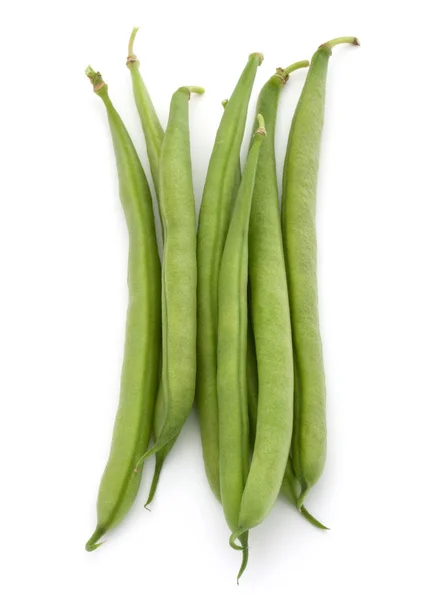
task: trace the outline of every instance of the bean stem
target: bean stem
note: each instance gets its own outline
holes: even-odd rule
[[[319,521],[306,509],[304,505],[302,505],[300,509],[301,513],[308,522],[317,528],[323,530],[329,530],[329,527],[328,527],[324,525]]]
[[[258,128],[255,133],[256,134],[260,134],[262,135],[267,136],[267,133],[265,127],[265,122],[264,117],[260,114],[257,115],[258,124]]]
[[[337,45],[342,44],[351,44],[359,46],[361,44],[360,43],[357,37],[349,36],[344,36],[346,37],[341,37],[335,38],[319,46],[321,47],[325,47],[331,50]]]
[[[205,90],[203,87],[195,86],[187,86],[190,93],[201,94],[202,94],[206,91]]]
[[[136,55],[134,55],[134,49],[133,51],[134,41],[137,33],[139,29],[139,27],[134,27],[130,36],[129,42],[128,45],[128,59],[137,59]]]
[[[299,69],[309,67],[311,63],[307,60],[302,60],[304,61],[299,61],[292,64],[284,69],[283,70],[287,75]]]

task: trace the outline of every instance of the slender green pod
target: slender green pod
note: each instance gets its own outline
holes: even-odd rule
[[[319,157],[324,114],[327,68],[332,49],[336,44],[347,43],[358,45],[357,37],[344,37],[335,39],[321,46],[314,54],[305,84],[294,115],[288,142],[283,178],[282,224],[290,302],[296,381],[294,397],[294,427],[292,443],[293,468],[302,490],[297,505],[301,507],[308,491],[320,478],[325,464],[326,446],[325,383],[318,312],[316,226],[316,198]]]
[[[107,85],[103,81],[101,75],[88,67],[86,73],[93,85],[95,93],[103,100],[107,112],[115,153],[118,172],[120,196],[127,224],[129,237],[128,286],[129,301],[127,313],[125,347],[121,379],[120,397],[109,458],[101,481],[97,503],[97,527],[86,546],[86,550],[91,551],[99,546],[101,537],[123,519],[133,503],[139,488],[141,473],[134,473],[134,465],[147,448],[151,433],[154,407],[159,376],[161,332],[161,272],[155,232],[151,194],[141,163],[128,133],[109,97]]]
[[[227,522],[232,532],[237,531],[241,500],[249,469],[249,427],[246,367],[247,355],[247,291],[248,269],[248,234],[251,204],[260,149],[266,134],[263,117],[258,115],[259,126],[254,136],[237,196],[222,256],[219,276],[218,297],[217,391],[218,395],[220,479],[221,500]],[[247,532],[241,539],[245,553],[238,579],[247,565]]]
[[[251,318],[249,313],[248,320],[247,364],[247,384],[248,392],[249,424],[250,442],[252,447],[254,447],[257,423],[258,401],[258,372],[255,349],[255,344]],[[297,508],[302,516],[311,524],[320,529],[325,530],[330,529],[319,521],[306,509],[304,505],[298,508],[298,496],[297,489],[299,485],[297,481],[293,470],[291,457],[289,457],[287,463],[280,492],[292,505]],[[248,301],[248,311],[251,311],[250,301]]]
[[[152,101],[140,72],[140,62],[134,51],[134,41],[139,28],[135,27],[132,31],[128,46],[127,66],[131,73],[134,97],[143,130],[150,167],[157,197],[159,198],[159,164],[164,133]],[[163,465],[177,438],[162,448],[156,455],[155,459],[156,463],[148,498],[145,507],[151,503],[155,495]],[[153,430],[155,442],[158,439],[164,418],[165,408],[163,404],[165,401],[161,385],[157,396]]]
[[[193,188],[188,117],[188,107],[191,93],[202,94],[205,89],[191,86],[179,88],[172,96],[169,119],[162,146],[160,164],[160,211],[164,234],[164,250],[162,270],[162,393],[165,399],[165,415],[159,436],[150,450],[146,452],[139,462],[159,451],[178,435],[191,411],[195,392],[196,368],[196,286],[197,282],[195,205]]]
[[[239,162],[240,150],[243,138],[248,106],[257,69],[264,57],[260,54],[255,53],[250,55],[246,66],[225,108],[216,137],[207,172],[199,218],[198,235],[198,332],[197,355],[198,364],[197,373],[197,402],[201,433],[203,455],[206,473],[210,486],[216,497],[220,500],[217,379],[218,280],[221,260],[228,229],[233,200],[237,190],[237,174],[239,170]]]
[[[145,504],[145,508],[152,502],[156,493],[162,469],[166,458],[176,442],[178,436],[176,436],[156,453],[155,458],[155,467],[151,485],[149,492],[148,498]],[[153,429],[155,442],[158,439],[161,433],[165,417],[165,400],[163,396],[162,384],[159,388],[155,408]]]
[[[291,72],[309,65],[308,61],[301,61],[285,69],[278,69],[263,87],[258,98],[257,111],[266,119],[269,134],[262,146],[259,158],[251,209],[249,233],[249,277],[252,321],[258,370],[258,414],[253,456],[241,503],[238,526],[242,530],[249,529],[261,523],[272,507],[280,491],[289,454],[292,432],[293,408],[293,359],[290,314],[281,228],[274,142],[278,103],[281,91]]]
[[[136,26],[131,33],[128,48],[127,66],[131,74],[134,98],[139,115],[146,144],[147,153],[156,193],[159,202],[159,163],[164,132],[156,112],[152,101],[140,72],[140,62],[134,52],[133,46],[138,29]]]
[[[255,346],[255,340],[253,330],[251,308],[251,290],[248,288],[248,326],[247,349],[247,387],[249,414],[249,435],[252,447],[254,447],[257,423],[258,401],[258,371]],[[286,469],[281,488],[282,493],[288,500],[292,504],[297,508],[296,480],[292,466],[291,459],[288,458]],[[300,63],[296,63],[285,69],[277,69],[277,74],[284,84],[287,80],[289,73],[298,68],[309,66],[309,62],[303,61]],[[303,505],[299,511],[306,520],[319,529],[327,530],[328,528],[311,515]],[[239,182],[241,179],[241,168],[239,165],[239,170],[237,176]],[[221,105],[225,108],[227,106],[228,100],[223,100]],[[251,216],[250,227],[252,227],[252,214]],[[156,414],[155,416],[155,430],[156,428]]]

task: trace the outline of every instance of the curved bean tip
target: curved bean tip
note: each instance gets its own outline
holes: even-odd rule
[[[98,526],[90,538],[85,545],[85,549],[87,552],[91,552],[95,550],[103,544],[105,543],[105,541],[99,542],[99,540],[105,532],[103,528]]]
[[[323,530],[330,530],[330,528],[326,526],[317,519],[306,509],[304,505],[303,505],[297,510],[299,510],[301,515],[311,524],[317,528]]]
[[[105,541],[101,542],[100,542],[93,544],[89,544],[88,542],[85,546],[85,550],[88,552],[91,552],[95,550],[105,543]]]
[[[297,507],[299,511],[301,511],[309,489],[306,483],[304,481],[301,486],[301,492],[297,500]]]
[[[237,576],[237,585],[239,585],[239,581],[244,572],[248,564],[249,552],[247,544],[246,546],[243,550],[243,554],[241,566]]]
[[[229,539],[229,543],[232,548],[239,551],[243,551],[248,549],[248,545],[244,546],[239,543],[238,545],[237,541],[242,534],[246,531],[245,529],[241,529],[232,533]]]

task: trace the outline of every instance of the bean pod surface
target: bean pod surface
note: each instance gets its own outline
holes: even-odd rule
[[[346,37],[335,39],[319,47],[313,56],[307,78],[293,117],[286,153],[283,178],[282,224],[291,313],[295,374],[294,411],[294,423],[292,445],[292,457],[294,470],[301,486],[301,492],[297,506],[301,507],[309,489],[315,485],[323,471],[326,455],[326,393],[318,310],[316,215],[316,198],[319,158],[324,115],[327,67],[333,47],[341,43],[359,44],[356,38]]]
[[[248,270],[248,234],[251,204],[260,149],[266,134],[263,117],[258,114],[259,126],[255,133],[239,188],[222,256],[218,288],[218,359],[217,382],[219,417],[219,444],[221,500],[227,522],[232,532],[237,532],[241,500],[249,469],[249,431],[247,377],[247,292]],[[238,579],[247,565],[247,532],[242,537],[244,557]]]
[[[162,392],[165,402],[163,423],[158,437],[152,448],[140,459],[139,464],[171,442],[180,432],[191,410],[195,392],[196,368],[196,279],[196,229],[195,206],[192,176],[188,114],[189,101],[191,93],[203,94],[203,88],[191,86],[179,88],[172,96],[169,119],[162,145],[159,176],[160,186],[159,202],[164,234],[164,251],[162,265]]]
[[[103,101],[106,109],[115,152],[118,173],[120,197],[126,220],[129,238],[128,277],[128,292],[129,298],[127,314],[125,345],[121,379],[120,398],[114,428],[109,458],[100,485],[97,503],[97,528],[85,546],[89,552],[100,546],[100,538],[123,519],[133,503],[139,488],[141,473],[134,473],[134,466],[148,446],[152,428],[153,412],[159,376],[161,329],[161,277],[153,214],[152,200],[146,177],[131,139],[108,94],[108,89],[100,74],[89,67],[86,72],[94,87],[94,91]]]
[[[217,352],[218,304],[218,281],[222,255],[227,234],[233,202],[237,192],[240,150],[243,138],[248,106],[257,69],[264,58],[260,53],[252,53],[249,58],[246,66],[225,108],[216,137],[207,172],[199,218],[198,235],[198,320],[199,324],[197,350],[197,402],[201,433],[204,463],[209,484],[216,497],[220,500],[218,402],[217,395]]]
[[[267,124],[268,135],[261,147],[252,201],[249,231],[249,277],[251,312],[258,378],[258,392],[254,447],[251,465],[242,498],[238,526],[242,530],[250,529],[262,522],[274,504],[282,485],[291,442],[293,413],[293,390],[294,380],[291,327],[288,294],[281,228],[275,153],[275,127],[280,94],[291,72],[309,65],[308,61],[301,61],[275,73],[262,88],[257,103],[257,112],[263,115]]]

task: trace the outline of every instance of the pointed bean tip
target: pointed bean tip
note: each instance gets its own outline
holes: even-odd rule
[[[91,552],[95,550],[105,543],[105,541],[99,542],[100,539],[105,532],[103,527],[98,526],[90,538],[86,543],[85,545],[85,549],[87,552]]]

